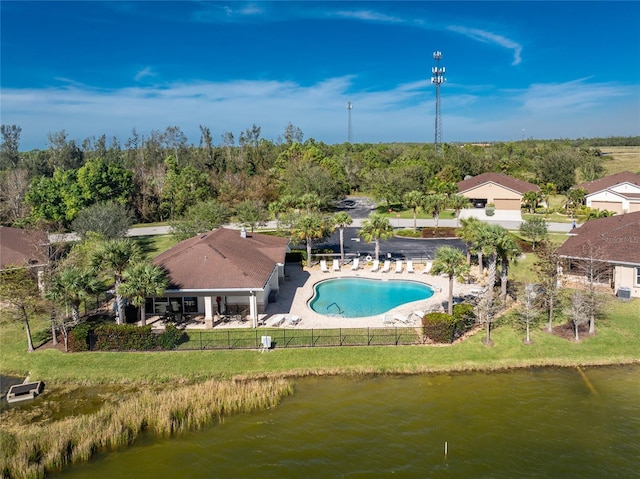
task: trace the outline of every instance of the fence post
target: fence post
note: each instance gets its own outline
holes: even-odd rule
[[[311,334],[310,338],[311,342],[310,346],[313,347],[314,347],[314,331],[315,330],[311,329]]]

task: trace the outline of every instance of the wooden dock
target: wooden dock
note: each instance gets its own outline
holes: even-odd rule
[[[30,399],[33,399],[41,393],[44,389],[44,383],[40,381],[37,382],[25,383],[17,385],[13,385],[9,390],[6,397],[8,403],[12,403]]]

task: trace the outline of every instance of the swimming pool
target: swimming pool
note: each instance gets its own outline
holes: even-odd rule
[[[397,280],[382,280],[358,278],[336,278],[319,282],[314,287],[314,296],[309,302],[309,306],[313,311],[324,315],[351,318],[372,316],[384,313],[402,304],[430,298],[434,293],[433,289],[425,284],[413,281]]]

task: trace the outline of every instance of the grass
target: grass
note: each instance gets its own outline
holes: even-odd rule
[[[140,245],[147,259],[151,260],[156,256],[173,246],[178,242],[173,235],[169,234],[165,235],[135,236],[130,238]]]
[[[604,165],[606,169],[606,175],[617,173],[624,171],[630,171],[636,173],[640,173],[640,146],[608,147],[599,147],[604,154]]]

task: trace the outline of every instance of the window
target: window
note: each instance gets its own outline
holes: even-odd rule
[[[195,297],[185,297],[183,298],[183,302],[184,312],[187,313],[196,313],[198,310],[197,298]]]
[[[640,267],[636,267],[636,272],[635,285],[640,286]]]
[[[166,298],[156,298],[154,304],[154,313],[157,314],[162,314],[166,313],[169,309],[169,302],[168,298],[164,297]]]

